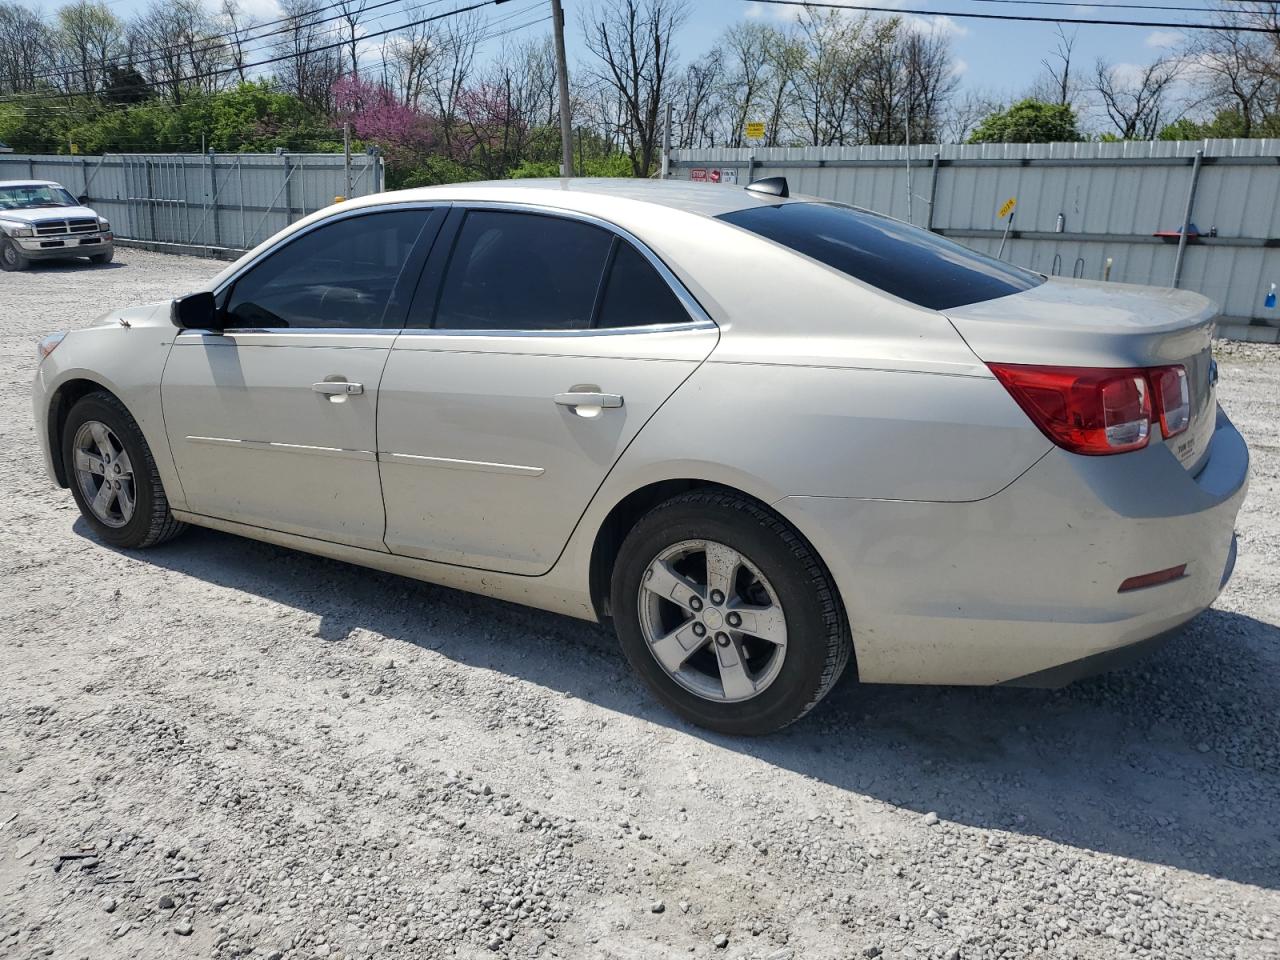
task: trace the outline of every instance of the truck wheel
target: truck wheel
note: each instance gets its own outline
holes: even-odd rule
[[[18,271],[26,269],[29,265],[30,261],[9,238],[0,238],[0,269],[7,271]]]
[[[89,259],[94,265],[103,265],[111,263],[113,259],[113,250],[109,250],[103,253],[91,255]]]

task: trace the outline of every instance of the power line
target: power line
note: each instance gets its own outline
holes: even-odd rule
[[[543,15],[501,30],[493,30],[492,28],[529,12],[531,7],[523,7],[515,10],[510,14],[487,21],[475,39],[477,46],[545,22],[551,19],[550,15]],[[23,97],[17,100],[7,102],[0,98],[0,105],[21,110],[26,116],[35,115],[47,110],[73,110],[73,105],[54,105],[28,106],[26,102],[35,97]],[[114,144],[126,146],[149,146],[157,143],[182,144],[193,142],[190,138],[180,139],[159,137],[145,142],[114,140]],[[94,104],[101,109],[124,111],[143,104]],[[387,64],[385,59],[366,64],[366,70],[375,70]],[[61,147],[63,141],[40,141],[43,145]],[[308,138],[283,137],[290,142],[300,142]],[[503,3],[509,0],[490,0],[496,3]],[[51,96],[61,99],[65,95],[55,94]],[[342,143],[342,137],[338,135],[335,142]],[[78,94],[74,99],[88,99]],[[298,56],[304,55],[310,51],[305,51]]]
[[[1090,3],[1085,0],[968,0],[972,2],[1015,5],[1020,6],[1046,6],[1069,7],[1078,9],[1085,8],[1125,9],[1167,11],[1182,11],[1198,13],[1220,13],[1236,16],[1242,12],[1237,8],[1210,7],[1133,3]],[[1238,2],[1256,2],[1256,0],[1238,0]],[[849,5],[849,9],[857,9],[857,6]],[[1223,0],[1224,3],[1232,0]]]
[[[1268,27],[1225,24],[1192,23],[1172,21],[1146,21],[1055,17],[1007,14],[995,14],[913,9],[864,5],[860,3],[856,6],[832,2],[817,2],[813,0],[746,0],[752,2],[784,6],[829,8],[845,11],[862,11],[900,15],[905,14],[928,17],[947,17],[960,19],[1088,25],[1119,26],[1246,33],[1277,34],[1276,30]]]
[[[123,67],[133,68],[155,64],[175,55],[182,56],[192,52],[203,54],[235,46],[250,45],[252,52],[261,52],[266,47],[253,47],[258,41],[303,29],[310,29],[348,19],[345,13],[321,19],[310,19],[311,14],[342,6],[351,0],[340,1],[308,12],[304,15],[253,25],[222,33],[209,33],[193,39],[192,44],[182,43],[122,54],[108,62],[74,65],[30,75],[29,79],[52,79],[83,71],[87,67],[94,72]],[[362,13],[405,2],[405,0],[381,0],[362,9]],[[428,0],[417,7],[423,9],[440,4],[445,0]],[[255,35],[254,32],[278,24],[286,24],[278,29]],[[373,17],[371,22],[379,20],[390,14]]]
[[[206,80],[213,77],[235,73],[255,67],[270,65],[288,60],[293,60],[347,46],[346,39],[239,65],[205,71],[194,79]],[[400,24],[394,27],[367,34],[358,39],[368,40],[402,31],[409,28],[422,25],[477,10],[487,6],[505,3],[510,0],[481,0],[472,4],[431,16]],[[57,92],[43,93],[0,97],[0,103],[17,102],[27,102],[39,99],[65,99],[83,94],[70,95]]]

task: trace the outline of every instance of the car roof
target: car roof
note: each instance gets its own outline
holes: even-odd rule
[[[0,181],[0,188],[10,187],[31,186],[61,186],[61,184],[54,181],[42,180],[9,180],[7,181]]]
[[[462,183],[389,192],[362,198],[362,205],[432,199],[464,201],[524,202],[586,213],[599,213],[604,207],[640,204],[662,207],[713,217],[748,208],[789,202],[776,196],[749,191],[740,186],[675,180],[651,180],[627,178],[545,178]]]

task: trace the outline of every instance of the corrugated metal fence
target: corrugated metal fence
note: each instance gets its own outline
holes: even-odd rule
[[[0,154],[0,180],[38,179],[58,181],[76,196],[87,195],[91,207],[111,221],[114,232],[121,238],[190,247],[232,251],[249,249],[294,221],[334,202],[335,197],[348,195],[346,162],[341,154],[210,154],[112,154],[91,157]],[[364,195],[382,190],[383,170],[380,156],[358,155],[351,158],[349,196]]]
[[[1189,233],[1177,285],[1204,293],[1219,302],[1228,321],[1280,325],[1276,310],[1264,306],[1272,282],[1280,282],[1280,139],[1161,142],[950,145],[899,147],[717,149],[673,152],[673,176],[685,179],[718,179],[741,183],[767,176],[786,176],[792,191],[851,203],[904,219],[994,255],[999,248],[1006,223],[997,213],[1009,197],[1017,200],[1003,258],[1047,274],[1104,278],[1118,281],[1167,286],[1174,284],[1179,235],[1189,203],[1198,234]]]

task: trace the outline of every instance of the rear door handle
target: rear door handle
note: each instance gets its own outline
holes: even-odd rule
[[[364,390],[363,384],[349,381],[324,381],[313,383],[311,388],[314,392],[325,395],[339,395],[343,396],[363,394]]]
[[[619,408],[623,406],[623,396],[616,394],[612,394],[595,391],[580,391],[576,390],[557,394],[553,398],[556,404],[573,408]]]

